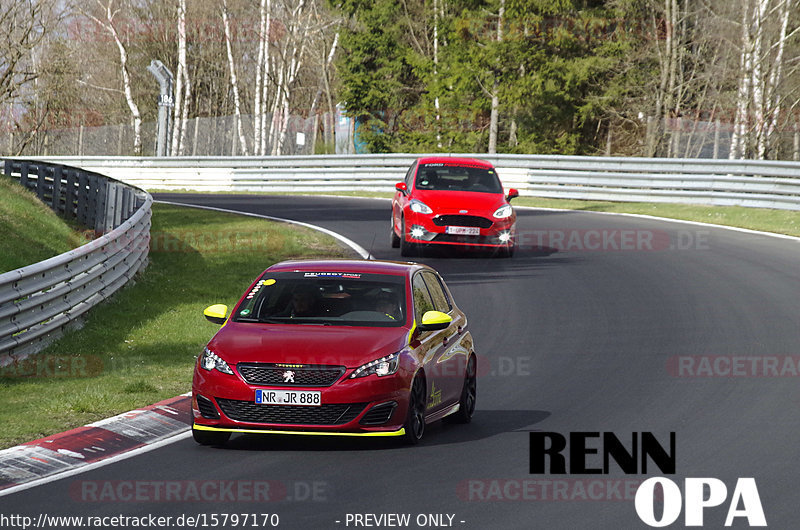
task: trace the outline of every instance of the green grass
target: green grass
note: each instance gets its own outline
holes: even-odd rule
[[[0,412],[0,447],[6,447],[62,431],[190,391],[193,362],[218,327],[203,319],[202,309],[214,302],[232,306],[251,281],[271,263],[294,257],[347,257],[353,254],[331,237],[312,230],[285,224],[229,214],[156,204],[154,208],[150,264],[134,285],[125,288],[109,301],[93,309],[83,330],[71,332],[47,349],[18,366],[0,369],[0,401],[5,405]]]
[[[68,251],[87,242],[85,238],[46,206],[39,201],[35,194],[27,190],[8,176],[0,175],[0,234],[2,234],[2,243],[0,255],[0,273],[9,271],[32,264]]]

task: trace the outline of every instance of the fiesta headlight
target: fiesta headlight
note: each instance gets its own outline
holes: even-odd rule
[[[500,233],[498,237],[501,242],[505,243],[511,240],[511,236],[510,232],[506,231]]]
[[[425,234],[425,230],[421,226],[415,225],[411,228],[410,232],[411,236],[416,239],[420,239],[424,237]]]
[[[215,369],[226,374],[233,375],[233,372],[226,362],[213,352],[206,347],[203,351],[200,362],[200,366],[204,369],[209,371]]]
[[[500,219],[508,218],[512,215],[513,211],[512,206],[508,204],[500,207],[493,213],[493,217]]]
[[[350,378],[359,378],[374,374],[381,377],[393,374],[397,371],[399,364],[399,356],[398,352],[393,354],[389,355],[365,364],[356,369],[350,376]]]
[[[423,202],[416,199],[412,199],[409,204],[410,204],[410,208],[413,212],[417,213],[426,214],[432,214],[433,210]]]

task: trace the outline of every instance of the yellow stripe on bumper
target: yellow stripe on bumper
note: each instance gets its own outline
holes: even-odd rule
[[[230,428],[221,428],[196,424],[193,424],[193,429],[203,431],[262,434],[308,435],[364,437],[376,437],[399,436],[405,435],[405,431],[403,427],[397,431],[388,431],[384,432],[380,431],[360,433],[334,432],[320,431],[296,431],[256,429]]]

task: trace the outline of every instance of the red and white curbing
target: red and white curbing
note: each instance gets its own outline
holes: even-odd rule
[[[81,427],[0,451],[0,496],[12,489],[17,490],[19,486],[46,478],[64,474],[123,454],[150,446],[189,430],[192,424],[191,394],[187,393],[143,408],[131,411]]]

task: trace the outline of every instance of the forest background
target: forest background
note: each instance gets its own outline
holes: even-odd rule
[[[153,154],[160,85],[147,69],[153,59],[161,61],[174,75],[168,154],[267,155],[335,152],[333,131],[342,114],[356,121],[359,149],[368,152],[454,152],[786,159],[800,157],[800,71],[800,4],[793,0],[380,0],[0,0],[0,24],[6,37],[0,41],[0,151],[9,154]]]

